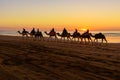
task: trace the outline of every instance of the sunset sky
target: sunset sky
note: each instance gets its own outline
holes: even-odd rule
[[[92,30],[116,30],[120,31],[120,0],[0,0],[0,29],[7,28],[7,29],[14,28],[23,28],[21,27],[31,28],[33,27],[38,28],[38,27],[44,30],[47,29],[55,28],[58,30],[60,30],[64,28],[65,27],[69,29],[70,30],[74,30],[75,28],[80,29],[86,28]]]

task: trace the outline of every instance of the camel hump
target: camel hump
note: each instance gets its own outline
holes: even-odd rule
[[[104,34],[100,33],[97,35],[104,36]]]
[[[101,32],[98,34],[103,34]]]
[[[101,33],[99,33],[94,35],[96,36],[94,37],[99,38],[105,38],[105,35]]]

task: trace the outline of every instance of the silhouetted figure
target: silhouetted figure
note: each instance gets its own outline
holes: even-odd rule
[[[55,31],[53,27],[49,34],[51,35],[55,35],[56,32]]]
[[[88,28],[86,32],[83,33],[85,34],[89,34],[89,30]]]
[[[25,29],[24,27],[22,33],[26,33],[27,31]]]
[[[89,29],[86,29],[88,30],[81,35],[81,41],[83,41],[83,38],[86,44],[86,40],[87,38],[88,42],[92,42],[91,36],[89,32]]]
[[[73,40],[78,39],[79,42],[79,40],[81,37],[81,36],[77,29],[75,29],[75,33],[74,31],[73,35],[71,35]]]
[[[55,37],[55,40],[57,40],[56,30],[55,32],[54,28],[52,28],[52,31],[51,29],[49,33],[48,34],[45,30],[45,34],[48,35],[49,35],[48,41],[49,40],[51,39],[52,41],[52,37]]]
[[[74,33],[73,34],[74,39],[75,37],[79,37],[80,35],[80,34],[76,28]]]
[[[63,38],[65,42],[65,38],[67,38],[67,40],[71,40],[70,35],[71,37],[71,34],[67,32],[67,31],[64,27],[62,34],[58,33],[56,34],[61,37],[61,41]]]
[[[62,34],[62,36],[64,36],[68,35],[68,33],[66,29],[64,27]]]
[[[37,33],[39,33],[40,32],[38,27],[36,34]]]
[[[36,35],[40,35],[40,32],[38,28],[36,34]]]
[[[76,28],[75,31],[73,34],[73,35],[77,35],[78,31]]]
[[[34,27],[30,33],[32,34],[35,34],[35,29]]]
[[[30,33],[31,37],[34,37],[36,32],[35,33],[35,28],[33,28]]]
[[[18,33],[22,35],[22,37],[28,37],[28,34],[29,32],[25,30],[25,29],[24,27],[22,33],[21,31],[17,31]]]
[[[76,28],[75,30],[76,34],[78,31]]]
[[[36,37],[39,41],[39,39],[43,39],[43,36],[41,30],[40,32],[38,28],[37,31],[35,34],[35,39]]]

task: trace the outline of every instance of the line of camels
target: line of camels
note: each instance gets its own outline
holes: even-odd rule
[[[88,42],[98,42],[99,39],[101,39],[101,43],[103,43],[105,41],[107,44],[107,40],[104,34],[100,33],[99,33],[92,35],[92,33],[86,32],[82,34],[79,34],[81,33],[76,30],[73,34],[68,33],[66,29],[64,28],[63,32],[60,34],[61,33],[57,33],[54,31],[54,27],[49,33],[47,31],[43,32],[50,37],[47,38],[47,40],[50,40],[55,39],[57,41],[58,40],[58,36],[61,37],[61,40],[75,41],[76,39],[76,41],[85,42],[85,43]],[[23,31],[25,32],[16,31],[21,35],[23,36],[21,37],[28,37],[33,38],[39,40],[44,40],[44,37],[41,31],[39,31],[39,28],[36,32],[34,30],[33,34],[31,31],[30,33],[27,31]],[[92,36],[94,39],[95,40],[92,40]]]

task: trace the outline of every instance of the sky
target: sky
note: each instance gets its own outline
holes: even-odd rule
[[[98,30],[109,30],[120,31],[120,0],[0,0],[0,29],[21,28],[25,27],[26,28],[30,28],[34,27],[36,28],[40,28],[43,30],[50,29],[54,27],[55,29],[60,30],[64,28],[64,27],[70,30],[74,30],[75,28],[79,29],[83,29]]]

